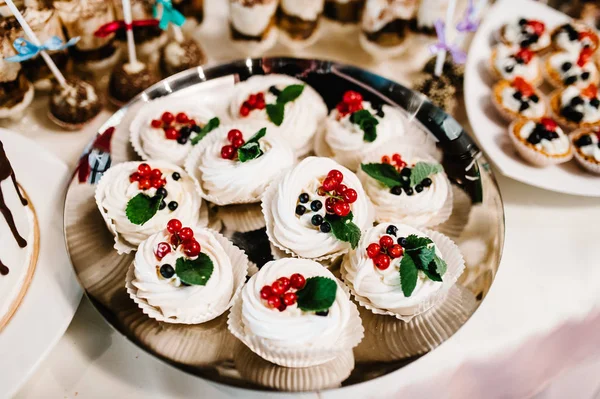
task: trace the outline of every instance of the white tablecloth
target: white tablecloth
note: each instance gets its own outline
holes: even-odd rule
[[[592,397],[598,393],[597,371],[600,367],[600,346],[597,339],[600,328],[600,263],[599,258],[600,222],[600,199],[574,197],[541,190],[498,176],[506,213],[506,242],[501,266],[487,298],[463,328],[442,346],[401,370],[373,381],[339,390],[297,396],[311,398],[384,397],[406,395],[410,397],[479,397],[496,398],[533,396],[554,378],[576,366],[588,373],[585,382],[567,374],[564,378],[568,390],[551,390],[537,396],[541,398],[560,397],[561,392],[573,393],[576,387],[581,394],[572,397]],[[173,396],[213,398],[238,396],[264,398],[276,394],[246,392],[208,382],[181,372],[146,354],[113,330],[85,299],[67,332],[20,393],[19,397],[117,397],[140,398]],[[278,45],[269,55],[294,55],[333,59],[360,65],[405,83],[427,56],[426,52],[414,52],[392,62],[376,64],[360,49],[353,34],[328,36],[311,49],[293,53]],[[33,129],[29,123],[16,124],[14,128],[37,141],[73,167],[84,146],[90,140],[96,129],[109,115],[108,110],[83,131],[74,133],[58,132],[45,119],[46,103],[38,101],[28,117],[40,126]],[[227,28],[224,0],[207,0],[207,20],[198,34],[212,61],[221,61],[239,58],[224,42]],[[413,44],[423,42],[424,38],[414,37]]]

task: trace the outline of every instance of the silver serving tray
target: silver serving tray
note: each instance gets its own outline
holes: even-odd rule
[[[504,239],[504,212],[498,188],[487,162],[459,124],[423,96],[394,82],[359,68],[327,61],[287,58],[264,58],[243,60],[206,68],[199,67],[182,72],[152,86],[114,114],[99,130],[98,138],[115,127],[108,153],[92,141],[85,150],[79,163],[92,165],[89,175],[77,169],[67,191],[65,206],[65,234],[69,253],[77,276],[89,299],[110,325],[142,349],[181,370],[216,382],[254,390],[271,389],[292,391],[321,390],[360,383],[398,370],[430,351],[453,335],[471,316],[489,291],[500,261]],[[403,110],[413,126],[431,132],[443,154],[443,165],[452,182],[455,195],[461,205],[439,229],[457,242],[468,266],[446,303],[407,323],[385,316],[377,316],[360,309],[366,337],[357,348],[335,364],[301,370],[278,367],[258,358],[227,331],[227,313],[210,322],[193,326],[160,323],[146,316],[128,296],[125,287],[125,275],[134,255],[119,256],[113,248],[113,237],[106,227],[94,200],[95,183],[110,165],[138,159],[128,140],[128,123],[141,105],[155,98],[215,90],[222,84],[231,85],[252,76],[272,73],[284,73],[304,80],[318,90],[331,110],[347,89],[358,89],[369,100],[397,106]],[[264,229],[249,233],[225,232],[237,245],[242,247],[259,267],[272,257]],[[419,323],[419,334],[414,333],[417,329],[410,323]]]

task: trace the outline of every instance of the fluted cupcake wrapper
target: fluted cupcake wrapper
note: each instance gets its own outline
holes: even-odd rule
[[[359,36],[359,42],[364,51],[370,54],[376,60],[380,61],[398,56],[405,52],[407,49],[407,43],[406,39],[401,43],[395,46],[385,47],[368,40],[364,32],[361,32]]]
[[[515,128],[522,120],[517,120],[509,126],[508,134],[515,148],[521,157],[533,165],[542,167],[559,164],[569,161],[573,156],[573,150],[569,148],[569,152],[563,156],[550,156],[545,154],[530,147],[518,138],[515,133]]]
[[[352,302],[350,306],[350,316],[348,322],[334,347],[330,346],[320,346],[317,341],[313,347],[281,348],[272,345],[269,340],[247,334],[242,317],[242,297],[238,295],[229,314],[228,325],[230,332],[255,353],[267,361],[284,367],[301,368],[320,365],[332,361],[358,345],[364,336],[364,331],[357,307]],[[347,289],[340,282],[339,286],[343,288],[346,295],[350,298]]]
[[[223,223],[228,230],[244,233],[260,229],[265,227],[265,220],[261,210],[260,203],[256,203],[224,206],[218,207],[217,216]]]
[[[465,262],[459,249],[454,242],[444,235],[436,231],[424,229],[423,233],[430,237],[442,255],[442,257],[447,264],[447,270],[443,277],[442,286],[423,301],[411,310],[407,310],[402,314],[389,310],[379,308],[375,305],[366,297],[360,295],[355,291],[353,283],[348,277],[347,269],[352,253],[347,254],[344,258],[342,265],[341,272],[342,278],[359,304],[373,313],[379,315],[385,315],[392,316],[405,322],[409,322],[416,316],[426,312],[446,299],[449,291],[455,284],[465,268]]]
[[[328,269],[332,270],[337,268],[341,263],[344,255],[339,255],[339,256],[322,261],[319,261],[320,264]],[[276,260],[283,258],[292,257],[291,255],[282,250],[275,246],[270,241],[270,247],[272,256]]]
[[[600,162],[596,162],[588,160],[583,154],[581,154],[577,148],[573,148],[574,157],[581,167],[590,172],[596,174],[600,174]],[[578,138],[581,134],[587,131],[583,128],[582,130],[578,130],[571,133],[569,137],[572,143]]]
[[[216,231],[210,231],[223,248],[231,262],[233,269],[233,282],[234,289],[230,300],[226,306],[214,310],[208,313],[183,319],[179,318],[170,318],[166,317],[155,307],[151,305],[144,299],[137,297],[137,289],[132,282],[135,278],[134,271],[135,267],[133,262],[130,266],[127,273],[125,286],[128,294],[131,298],[145,314],[154,319],[162,322],[174,324],[200,324],[214,319],[222,314],[230,308],[239,295],[244,284],[248,273],[249,261],[244,251],[238,248],[225,237]]]
[[[305,391],[314,391],[339,387],[342,382],[349,377],[354,366],[354,357],[351,349],[341,352],[337,357],[330,361],[317,366],[302,368],[292,368],[279,366],[265,360],[240,343],[237,347],[233,358],[236,368],[244,379],[261,386],[282,391],[300,392]]]

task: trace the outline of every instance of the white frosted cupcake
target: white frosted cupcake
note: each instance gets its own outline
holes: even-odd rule
[[[175,218],[191,225],[206,225],[206,220],[200,220],[200,211],[203,204],[197,190],[195,181],[179,167],[163,161],[152,161],[148,163],[132,162],[122,163],[114,166],[104,173],[96,188],[95,198],[98,207],[109,229],[115,236],[115,248],[120,253],[128,253],[136,249],[142,241],[162,230],[169,220]]]
[[[364,155],[388,140],[404,136],[406,133],[405,118],[399,110],[387,105],[375,106],[367,101],[363,101],[361,93],[349,91],[344,94],[343,99],[331,112],[326,121],[326,127],[324,133],[317,138],[318,142],[315,146],[318,156],[329,156],[344,166],[352,170],[357,170]]]
[[[278,31],[275,25],[276,13],[278,5],[278,0],[229,0],[230,8],[230,29],[232,39],[239,51],[251,56],[257,56],[270,48],[276,43],[278,35]]]
[[[579,164],[585,169],[593,173],[600,174],[600,128],[596,128],[593,130],[582,130],[576,131],[571,134],[571,138],[574,149],[574,155]]]
[[[400,221],[408,225],[432,227],[442,223],[447,220],[452,213],[453,207],[453,196],[450,183],[441,165],[428,155],[420,153],[414,149],[388,143],[365,157],[357,174],[367,194],[375,207],[375,220],[381,222]]]
[[[600,77],[598,70],[590,53],[582,51],[579,55],[567,52],[560,52],[552,54],[546,59],[545,66],[545,72],[547,79],[554,87],[561,88],[573,85],[579,87],[586,87],[590,84],[598,84]]]
[[[197,104],[189,99],[170,99],[168,100],[156,100],[143,106],[133,120],[130,126],[130,140],[136,153],[145,160],[164,160],[182,167],[193,146],[219,125],[220,121],[207,106]]]
[[[506,44],[517,45],[521,47],[528,48],[535,52],[539,52],[548,48],[551,44],[550,34],[545,24],[541,21],[533,19],[519,18],[502,26],[499,33],[502,41]]]
[[[564,51],[576,54],[579,54],[584,49],[588,49],[594,52],[598,49],[600,42],[599,38],[592,28],[581,22],[570,22],[555,28],[551,34],[552,43],[555,49],[559,51]]]
[[[233,304],[233,300],[244,284],[248,267],[248,260],[245,253],[219,234],[208,229],[183,227],[179,220],[171,219],[163,230],[151,236],[140,244],[133,263],[128,274],[126,283],[129,295],[148,316],[163,322],[182,324],[198,324],[214,319],[226,311]]]
[[[582,128],[591,128],[600,126],[600,101],[598,88],[595,84],[591,84],[586,87],[582,88],[575,86],[570,86],[563,90],[555,92],[551,98],[551,109],[555,117],[562,125],[573,129]]]
[[[544,166],[562,163],[569,161],[573,156],[569,138],[553,119],[545,117],[538,122],[532,120],[520,119],[514,122],[509,128],[509,135],[519,154],[527,161],[537,166]]]
[[[522,48],[516,45],[507,45],[499,42],[492,50],[491,62],[492,70],[495,76],[503,80],[511,81],[518,77],[522,78],[536,87],[543,82],[543,78],[540,59],[534,52],[526,48]]]
[[[372,205],[356,175],[331,159],[319,157],[308,157],[271,184],[263,196],[262,207],[266,222],[266,231],[273,245],[293,256],[321,260],[332,259],[346,252],[357,245],[361,232],[371,226],[373,221]]]
[[[444,299],[449,289],[455,284],[465,267],[464,261],[457,246],[449,239],[440,233],[432,231],[423,232],[397,222],[392,224],[383,223],[365,232],[357,249],[352,251],[345,256],[342,268],[342,276],[359,303],[376,314],[386,314],[408,321],[413,317],[430,309]]]
[[[298,157],[305,155],[312,150],[314,136],[321,127],[327,115],[327,108],[322,98],[312,87],[297,79],[288,76],[275,74],[264,76],[254,76],[236,85],[230,106],[230,113],[233,119],[241,119],[245,121],[255,121],[266,122],[278,127],[278,133],[292,148]]]
[[[537,89],[520,77],[516,77],[512,82],[506,81],[501,81],[493,86],[492,102],[502,117],[508,120],[512,120],[521,117],[532,119],[539,119],[547,114],[548,107],[541,91]]]
[[[287,367],[308,367],[328,362],[357,345],[362,339],[364,332],[356,306],[352,302],[342,283],[335,278],[332,273],[318,263],[307,259],[286,258],[267,263],[258,273],[251,277],[243,289],[241,295],[235,302],[230,314],[228,323],[230,331],[254,352],[270,362]]]

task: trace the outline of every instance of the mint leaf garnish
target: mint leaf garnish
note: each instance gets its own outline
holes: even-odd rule
[[[404,249],[408,251],[412,251],[420,249],[426,247],[433,242],[432,240],[426,237],[420,237],[416,235],[413,234],[406,237],[406,244],[404,248]]]
[[[413,260],[414,260],[418,268],[424,270],[428,268],[436,255],[434,247],[424,247],[419,250],[414,252],[416,256],[413,256]],[[434,269],[435,271],[435,266]]]
[[[210,278],[214,269],[213,261],[204,253],[200,253],[196,259],[192,260],[181,257],[176,260],[176,265],[175,272],[181,281],[190,285],[199,285],[204,286]]]
[[[297,303],[299,308],[304,311],[318,312],[328,310],[333,304],[336,298],[337,284],[335,281],[326,277],[319,276],[308,278],[304,287],[296,292],[297,298]]]
[[[401,258],[400,269],[400,278],[401,286],[403,293],[405,297],[410,297],[416,286],[418,277],[418,270],[416,265],[413,259],[410,255],[406,254]]]
[[[447,269],[447,263],[442,259],[438,256],[436,254],[433,260],[433,264],[435,265],[435,269],[437,273],[441,276],[442,276],[446,273]],[[430,263],[430,269],[432,265]]]
[[[443,281],[441,275],[436,272],[435,270],[423,269],[423,272],[430,280],[438,282],[442,282]]]
[[[377,138],[377,134],[376,127],[380,122],[367,110],[361,110],[353,113],[350,117],[350,121],[355,124],[359,125],[360,129],[364,131],[363,140],[366,142],[373,142]]]
[[[348,242],[351,244],[352,249],[356,248],[360,239],[361,233],[360,228],[352,222],[353,216],[351,211],[346,217],[340,217],[336,215],[326,214],[325,219],[330,225],[332,229],[331,231],[335,238],[341,241]]]
[[[260,157],[263,153],[258,142],[261,138],[265,136],[266,132],[266,128],[263,128],[255,134],[243,145],[237,150],[238,158],[241,163],[246,162]]]
[[[440,164],[434,163],[418,162],[411,170],[410,182],[411,186],[414,186],[421,183],[424,179],[432,175],[443,172],[443,168]]]
[[[276,103],[278,104],[268,104],[266,107],[266,111],[269,118],[271,122],[273,122],[276,126],[280,126],[283,122],[285,109],[284,108],[284,104],[280,103]]]
[[[217,117],[211,118],[208,122],[201,130],[191,141],[192,145],[196,145],[199,142],[209,133],[218,127],[219,127],[220,123],[220,119]]]
[[[400,173],[396,169],[395,167],[389,164],[379,163],[372,163],[368,164],[361,164],[361,169],[368,175],[378,181],[382,183],[386,186],[392,188],[396,186],[401,185],[402,181]]]
[[[143,225],[157,213],[161,202],[164,198],[160,196],[151,197],[142,193],[138,193],[135,197],[131,198],[127,204],[125,212],[128,219],[131,223],[138,225]]]
[[[306,85],[296,84],[294,85],[290,85],[286,87],[282,90],[278,96],[277,101],[278,104],[284,104],[296,100],[302,93]]]

